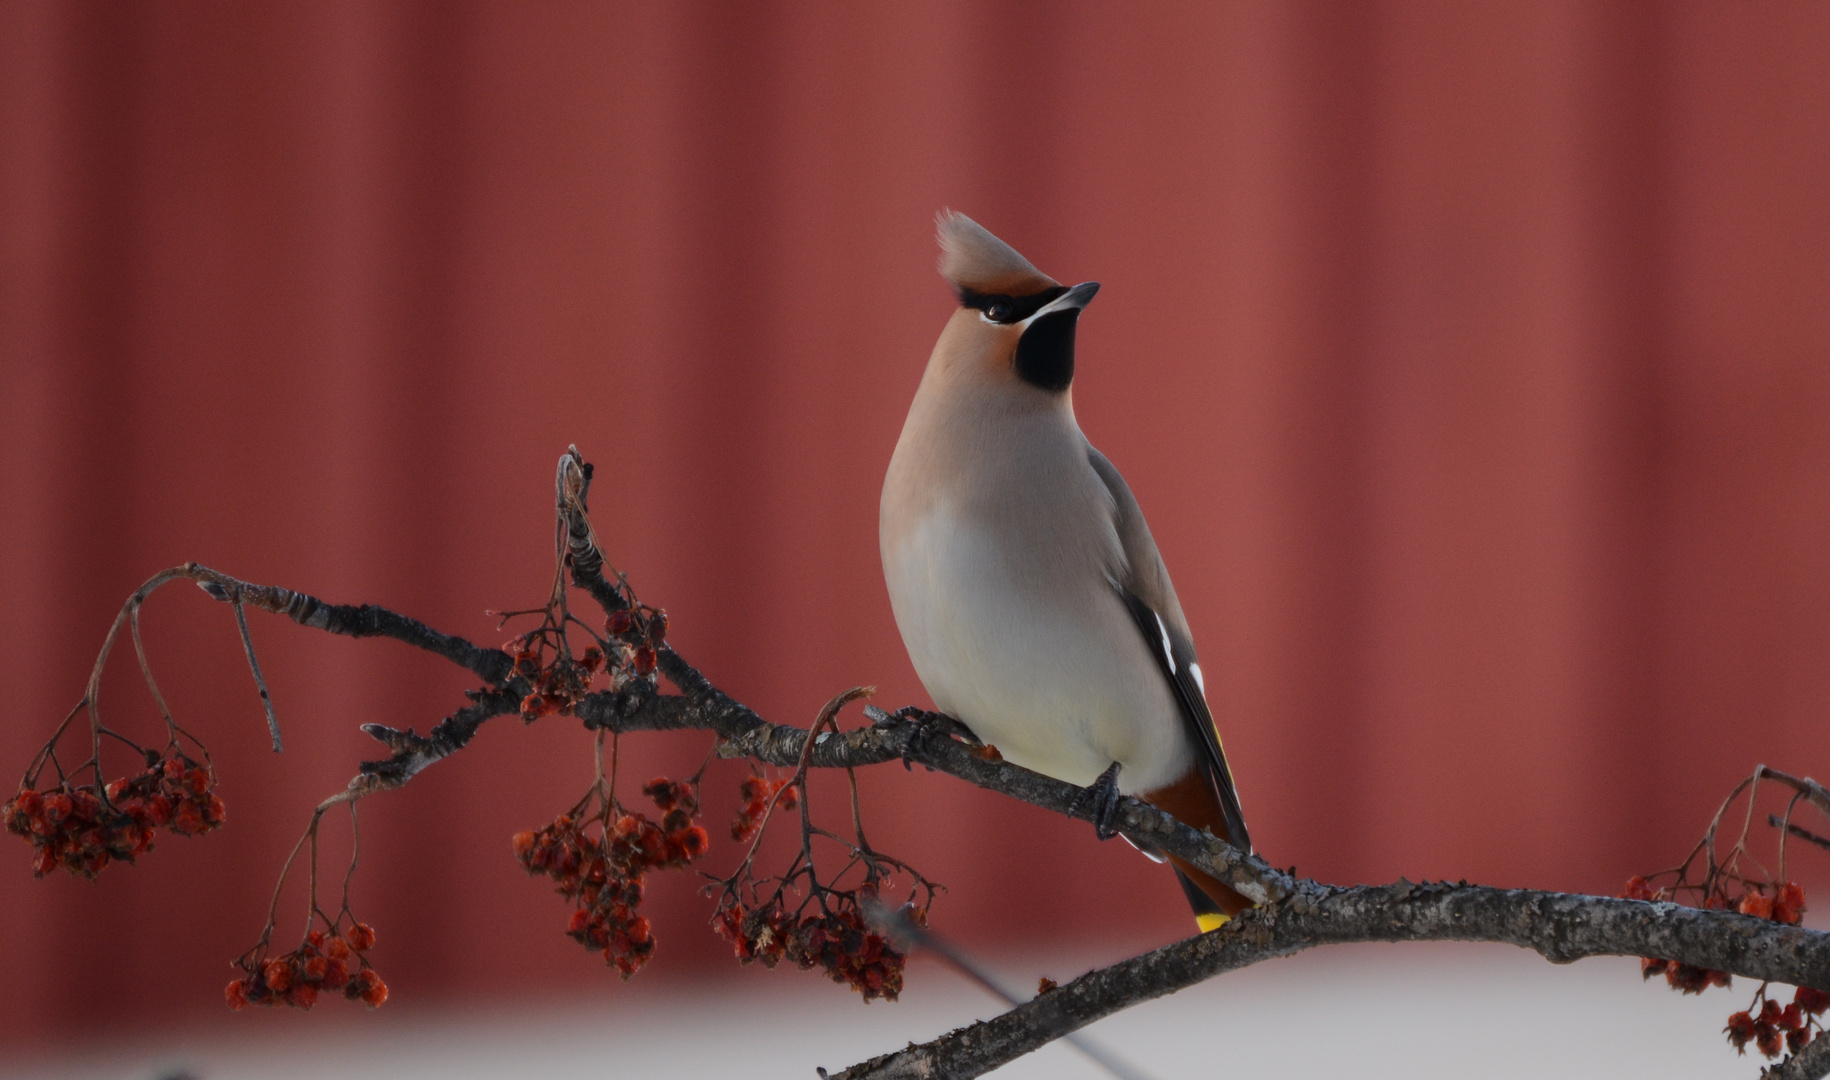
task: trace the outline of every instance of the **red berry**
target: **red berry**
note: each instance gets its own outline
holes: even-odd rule
[[[277,994],[285,993],[294,983],[294,973],[291,965],[286,959],[272,959],[263,966],[262,972],[267,989]]]
[[[1773,914],[1773,902],[1771,898],[1759,893],[1748,893],[1742,897],[1738,905],[1737,909],[1741,914],[1762,919],[1771,919]]]
[[[183,835],[193,835],[206,831],[208,825],[203,813],[194,803],[188,801],[179,805],[171,823],[172,830]]]
[[[1797,924],[1806,908],[1804,887],[1792,882],[1787,882],[1780,888],[1774,901],[1772,919],[1787,924]]]
[[[246,980],[239,979],[229,982],[225,990],[226,1005],[232,1010],[238,1011],[244,1008],[249,1004],[248,995],[248,984]]]
[[[163,794],[157,794],[148,799],[144,804],[148,817],[149,824],[156,826],[164,826],[171,821],[173,809],[171,800]]]
[[[97,820],[101,810],[101,803],[92,789],[85,785],[70,791],[71,812],[69,816],[87,821]]]
[[[1821,1015],[1830,1004],[1830,994],[1810,987],[1801,986],[1796,989],[1793,1001],[1804,1011],[1814,1016]]]
[[[70,816],[73,808],[71,799],[68,795],[61,792],[56,792],[43,798],[43,815],[50,824],[57,825]]]
[[[1729,986],[1728,974],[1685,964],[1672,962],[1667,967],[1665,973],[1668,984],[1686,994],[1699,994],[1711,986]]]
[[[368,1007],[373,1008],[380,1006],[388,998],[388,989],[384,981],[372,969],[364,969],[357,978],[361,986],[361,998]]]
[[[1754,1038],[1756,1031],[1756,1023],[1749,1011],[1742,1011],[1731,1015],[1724,1030],[1728,1040],[1741,1053],[1745,1053],[1745,1045]]]
[[[349,979],[348,967],[342,959],[329,959],[324,961],[325,969],[320,979],[324,987],[335,990],[341,988]]]
[[[695,825],[676,834],[676,841],[687,859],[695,859],[705,854],[709,846],[709,838],[707,832],[703,827]]]
[[[373,946],[375,939],[374,929],[365,923],[354,922],[344,935],[354,949],[360,953]]]
[[[1773,1026],[1764,1023],[1756,1022],[1755,1039],[1757,1047],[1763,1055],[1769,1058],[1776,1057],[1780,1051],[1781,1039],[1780,1032]]]

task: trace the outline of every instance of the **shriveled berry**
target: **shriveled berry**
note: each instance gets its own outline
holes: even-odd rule
[[[43,799],[43,815],[51,824],[56,825],[70,817],[73,809],[71,798],[63,792],[54,792]]]
[[[1802,886],[1794,882],[1786,882],[1779,890],[1774,900],[1772,919],[1787,924],[1798,924],[1806,908],[1805,892]]]
[[[293,968],[290,963],[282,959],[269,960],[263,967],[262,972],[267,989],[277,994],[283,994],[292,987],[295,981]]]
[[[1773,915],[1773,902],[1771,898],[1759,893],[1750,893],[1742,897],[1737,906],[1740,914],[1763,919],[1770,919]]]
[[[370,969],[364,969],[358,977],[361,998],[368,1007],[376,1008],[386,1001],[388,996],[388,987],[378,974]]]

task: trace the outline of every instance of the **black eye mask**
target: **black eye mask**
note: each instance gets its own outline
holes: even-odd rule
[[[1020,322],[1068,291],[1065,286],[1057,286],[1033,295],[1021,297],[1015,297],[1005,294],[988,294],[965,288],[958,289],[961,307],[978,309],[994,322],[1005,324]]]

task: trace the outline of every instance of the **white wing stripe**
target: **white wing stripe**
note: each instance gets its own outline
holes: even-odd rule
[[[1165,624],[1160,615],[1153,611],[1152,614],[1155,618],[1159,630],[1164,657],[1166,658],[1169,671],[1172,676],[1178,671],[1172,643]]]

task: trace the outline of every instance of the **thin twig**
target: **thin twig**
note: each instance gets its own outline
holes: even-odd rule
[[[150,694],[155,702],[168,729],[168,733],[175,742],[177,729],[173,716],[154,678],[141,635],[139,618],[141,605],[133,605],[130,616],[130,625],[131,635],[139,665]]]
[[[274,752],[279,754],[283,749],[280,730],[270,693],[263,676],[253,647],[242,599],[237,594],[231,601],[246,656],[262,702]]]
[[[875,900],[867,900],[863,906],[866,917],[878,931],[887,937],[906,953],[918,948],[928,950],[1012,1009],[1023,1002],[987,972],[949,943],[909,917],[905,910],[892,908]],[[1118,1080],[1148,1080],[1148,1076],[1078,1033],[1067,1033],[1062,1039]]]
[[[1777,815],[1769,813],[1767,822],[1774,827],[1783,827],[1786,832],[1824,848],[1830,849],[1830,839],[1805,829],[1788,821],[1784,821]]]

